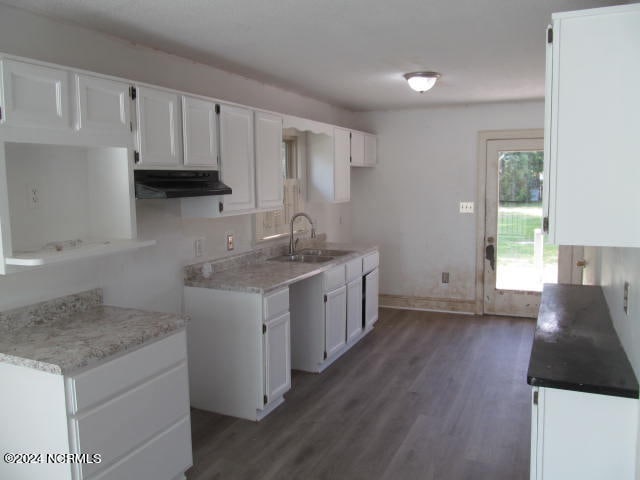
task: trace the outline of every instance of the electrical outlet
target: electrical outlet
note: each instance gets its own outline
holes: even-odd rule
[[[625,314],[629,316],[629,293],[630,287],[629,282],[625,282],[624,286],[623,297],[623,309]]]
[[[26,189],[27,197],[27,204],[29,208],[34,209],[38,209],[40,206],[41,197],[40,196],[40,189],[38,185],[34,184],[29,184]]]
[[[468,202],[460,202],[459,207],[459,212],[462,213],[470,213],[470,214],[474,213],[474,204],[473,200]]]
[[[195,257],[201,257],[203,254],[204,239],[202,238],[196,238],[194,242],[194,253]]]
[[[226,247],[228,251],[234,250],[234,237],[233,233],[227,233],[226,236]]]
[[[448,284],[449,282],[449,272],[442,272],[441,280],[442,284]]]

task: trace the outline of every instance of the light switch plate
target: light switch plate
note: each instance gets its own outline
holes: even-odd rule
[[[460,206],[459,209],[460,213],[474,213],[474,203],[473,201],[470,201],[466,202],[460,202]]]

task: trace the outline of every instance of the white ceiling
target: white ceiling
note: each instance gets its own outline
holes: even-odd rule
[[[4,3],[77,24],[293,90],[354,110],[392,109],[442,104],[537,99],[544,97],[545,30],[552,12],[589,8],[629,2],[619,0],[227,0],[0,0]],[[416,70],[434,70],[443,74],[433,91],[420,95],[409,90],[401,74]]]

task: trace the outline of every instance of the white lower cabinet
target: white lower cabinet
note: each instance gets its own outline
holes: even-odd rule
[[[365,289],[365,328],[370,328],[378,319],[378,295],[379,287],[378,268],[376,268],[364,276]]]
[[[631,480],[635,478],[636,435],[637,399],[543,387],[534,387],[532,393],[531,461],[530,476],[531,480],[564,480],[568,479],[597,480],[613,479],[620,480]]]
[[[17,465],[0,463],[0,478],[75,480],[118,480],[127,479],[148,480],[174,480],[182,477],[192,463],[188,374],[185,330],[181,329],[152,343],[69,376],[63,376],[20,366],[0,364],[0,372],[4,386],[11,389],[0,398],[0,406],[11,409],[12,417],[4,425],[10,435],[0,435],[0,446],[2,451],[86,455],[88,461],[80,463]]]
[[[194,287],[185,287],[185,311],[191,318],[188,328],[188,343],[191,405],[200,409],[252,420],[260,420],[284,401],[283,394],[290,389],[291,352],[288,287],[265,295],[259,293],[228,291]]]
[[[346,323],[347,317],[346,313],[347,299],[347,290],[345,285],[325,294],[325,358],[332,357],[339,352],[346,344]]]
[[[347,342],[350,343],[358,339],[363,330],[363,282],[361,276],[347,285]]]

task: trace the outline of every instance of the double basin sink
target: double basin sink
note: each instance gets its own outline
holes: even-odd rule
[[[292,255],[286,255],[270,258],[269,261],[289,262],[306,263],[322,263],[330,261],[336,257],[346,255],[352,253],[352,251],[325,249],[303,249]]]

